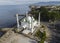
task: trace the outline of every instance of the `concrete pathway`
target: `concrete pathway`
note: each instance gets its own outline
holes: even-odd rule
[[[14,33],[14,32],[10,30],[11,31],[9,31],[4,35],[0,38],[0,43],[37,43],[37,41],[31,39],[20,34]]]

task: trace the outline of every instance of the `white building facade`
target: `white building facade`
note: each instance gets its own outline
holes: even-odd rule
[[[33,17],[29,16],[28,17],[21,20],[20,23],[21,21],[21,26],[24,28],[30,30],[33,34],[34,29],[35,31],[34,27],[38,25],[38,23]]]
[[[34,19],[34,17],[30,15],[26,14],[26,17],[24,18],[20,21],[19,21],[18,16],[17,14],[17,28],[19,28],[19,23],[20,22],[21,23],[20,27],[21,27],[27,30],[32,33],[33,33],[36,28],[34,27],[38,27],[39,24],[40,26],[40,12],[39,15],[38,21]]]

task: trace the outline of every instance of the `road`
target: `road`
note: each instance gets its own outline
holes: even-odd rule
[[[48,27],[49,30],[51,34],[51,36],[48,40],[49,43],[60,43],[60,30],[53,28],[55,27],[48,24],[50,23],[46,22],[43,22],[41,23]]]

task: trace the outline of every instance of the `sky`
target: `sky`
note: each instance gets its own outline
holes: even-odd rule
[[[53,1],[60,1],[60,0],[0,0],[0,5],[11,5],[22,4],[30,4],[34,3],[41,2]]]

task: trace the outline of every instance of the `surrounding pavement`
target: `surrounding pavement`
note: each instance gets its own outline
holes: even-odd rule
[[[7,32],[7,33],[0,38],[0,43],[36,43],[38,42],[34,40],[24,36],[24,35],[19,34],[14,32],[15,31],[10,30],[8,31]]]
[[[46,25],[48,29],[48,33],[49,31],[51,32],[47,34],[50,34],[50,37],[48,37],[47,42],[50,43],[60,43],[60,33],[59,32],[60,30],[53,28],[55,27],[48,24],[50,23],[46,22],[42,22],[43,25],[44,23],[45,27]]]

